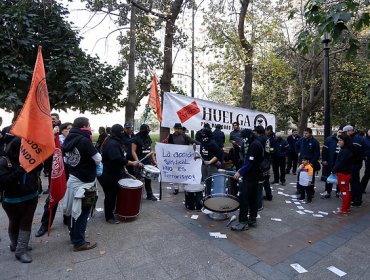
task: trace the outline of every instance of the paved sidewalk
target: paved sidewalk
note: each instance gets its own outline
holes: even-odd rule
[[[279,279],[339,279],[338,275],[328,270],[327,267],[334,266],[347,274],[342,279],[370,279],[370,212],[370,202],[369,195],[364,195],[364,207],[352,209],[352,215],[345,217],[337,217],[330,212],[340,206],[341,201],[335,196],[328,200],[321,200],[318,195],[323,189],[323,182],[318,182],[313,204],[295,204],[292,196],[295,192],[295,176],[287,174],[287,186],[274,186],[274,199],[265,203],[256,227],[244,232],[232,232],[226,226],[226,221],[214,221],[200,211],[188,211],[183,205],[184,195],[183,191],[173,196],[169,185],[163,184],[163,201],[153,202],[142,199],[142,211],[138,218],[131,221],[124,221],[116,226],[105,222],[103,212],[96,212],[94,217],[88,222],[87,239],[98,242],[98,248],[83,252],[73,252],[69,241],[67,228],[63,225],[61,209],[59,208],[50,237],[32,238],[32,249],[33,264],[22,264],[15,260],[14,254],[9,251],[7,231],[7,218],[2,208],[0,213],[0,279],[90,279],[140,279]],[[32,235],[39,229],[45,195],[40,198],[35,216]],[[227,239],[217,239],[209,236],[209,232],[220,232],[227,235]],[[300,274],[290,266],[295,262],[308,271]],[[104,194],[101,190],[97,208],[102,208]],[[321,217],[314,217],[319,211],[329,213]],[[199,215],[198,219],[194,220],[190,218],[194,214]],[[159,193],[159,185],[154,185],[155,192]],[[275,221],[270,218],[278,218],[282,221]],[[296,212],[303,211],[304,215]]]

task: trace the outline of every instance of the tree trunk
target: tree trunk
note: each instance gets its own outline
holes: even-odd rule
[[[182,3],[183,5],[183,0],[175,0],[171,6],[170,17],[167,21],[165,30],[164,51],[164,61],[163,74],[160,80],[161,93],[162,105],[163,110],[163,92],[170,92],[171,85],[172,71],[172,51],[173,43],[175,28],[175,22],[181,9]],[[161,127],[160,132],[160,138],[161,140],[169,134],[169,128]]]
[[[135,70],[136,48],[136,7],[132,5],[131,6],[130,32],[130,50],[128,68],[129,68],[128,81],[128,95],[125,113],[125,121],[134,124],[134,117],[136,105],[136,87]]]
[[[251,44],[247,40],[244,33],[245,25],[245,19],[248,7],[250,0],[242,0],[242,4],[240,12],[240,16],[238,26],[238,33],[240,42],[242,47],[244,51],[245,59],[244,65],[245,73],[243,90],[242,97],[242,108],[250,108],[251,102],[252,85],[253,71],[252,56],[253,58],[253,48]]]

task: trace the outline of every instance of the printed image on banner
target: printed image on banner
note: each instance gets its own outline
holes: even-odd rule
[[[181,121],[182,124],[192,117],[200,112],[200,110],[196,102],[194,101],[188,105],[177,111],[177,114]]]
[[[164,182],[180,183],[189,184],[199,184],[201,180],[201,164],[202,164],[200,159],[194,160],[195,154],[192,146],[171,144],[157,143],[155,147],[156,157],[159,168],[161,172],[161,181]]]

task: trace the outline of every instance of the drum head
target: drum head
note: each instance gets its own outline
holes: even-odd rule
[[[225,194],[214,194],[216,195],[212,195],[208,196],[204,199],[203,206],[207,209],[214,212],[223,213],[232,212],[238,209],[240,205],[239,199],[231,195]]]
[[[184,187],[184,191],[187,192],[202,192],[204,189],[204,185],[202,184],[190,184],[192,185],[187,185]]]
[[[155,174],[159,174],[160,172],[160,170],[156,167],[152,165],[146,165],[144,166],[144,170],[146,170],[148,172]]]
[[[120,179],[118,182],[118,183],[121,187],[130,188],[135,188],[142,187],[143,183],[139,180],[132,179],[130,178],[126,178],[124,179]]]

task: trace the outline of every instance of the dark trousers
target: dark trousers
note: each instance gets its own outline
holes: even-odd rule
[[[361,180],[361,184],[362,192],[365,192],[366,190],[367,185],[370,179],[370,159],[368,158],[365,162],[365,171],[363,176]]]
[[[286,173],[290,173],[291,168],[293,173],[296,173],[298,162],[298,154],[294,151],[289,151],[288,155],[288,159],[287,164]]]
[[[37,206],[38,200],[37,196],[35,198],[18,203],[8,203],[4,202],[2,203],[4,210],[8,216],[9,222],[8,233],[18,235],[20,230],[25,231],[31,231],[32,223],[34,215]]]
[[[360,181],[360,171],[362,166],[362,162],[356,162],[352,164],[351,172],[352,176],[350,182],[351,191],[352,195],[352,201],[355,203],[362,203],[362,189]]]
[[[77,220],[73,219],[72,220],[72,225],[70,228],[70,238],[72,243],[77,246],[83,245],[86,241],[85,240],[85,233],[87,225],[88,217],[91,211],[91,206],[87,206],[89,207],[82,207],[82,211],[80,216],[79,216]]]
[[[42,226],[45,230],[46,229],[48,228],[49,216],[49,205],[50,195],[48,195],[45,201],[44,207],[44,211],[41,220],[41,228]],[[51,224],[52,226],[55,217],[58,206],[58,203],[56,203],[56,204],[52,209]]]
[[[258,177],[256,176],[254,177],[243,177],[243,182],[241,185],[240,193],[239,200],[240,198],[240,203],[239,222],[247,222],[250,220],[255,220],[257,216],[258,206],[257,208],[258,181]],[[249,213],[249,217],[248,219],[248,215]]]
[[[304,186],[300,185],[297,181],[297,187],[298,191],[300,194],[300,198],[298,199],[304,200],[307,194],[307,200],[310,201],[311,201],[313,196],[314,191],[314,187],[311,183],[309,186]]]
[[[147,196],[148,197],[152,196],[153,194],[152,188],[151,185],[151,179],[146,179],[145,177],[144,182],[144,184]]]
[[[280,178],[280,182],[285,183],[286,160],[285,156],[283,157],[273,157],[273,161],[272,161],[274,177],[274,182],[279,182],[279,180]]]
[[[105,195],[104,202],[104,212],[106,221],[110,220],[110,219],[114,218],[114,212],[116,205],[117,197],[119,188],[118,183],[118,178],[116,181],[115,177],[107,173],[106,173],[99,177],[98,176],[98,180],[102,187]]]
[[[236,170],[239,170],[241,166],[240,159],[240,148],[236,146],[233,146],[232,151],[232,160]]]

